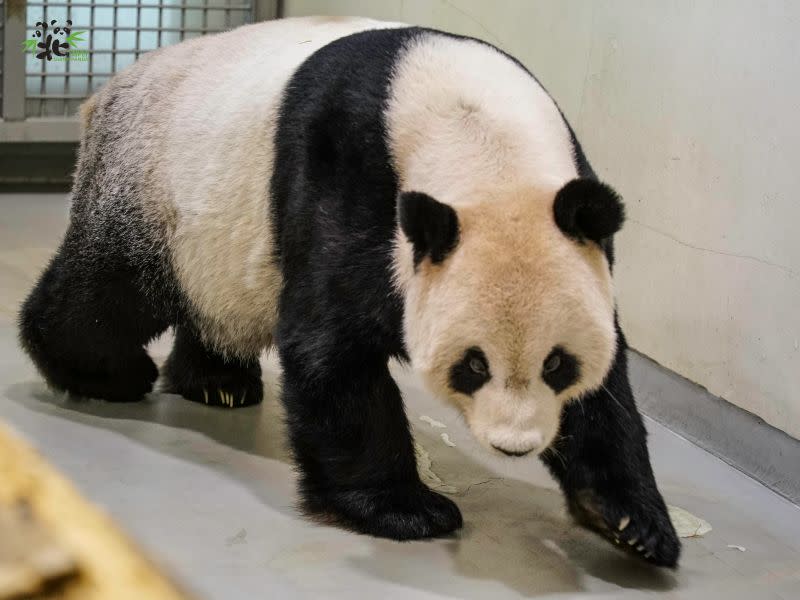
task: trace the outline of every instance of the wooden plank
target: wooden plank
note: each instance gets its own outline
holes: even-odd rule
[[[35,517],[26,503],[22,502],[12,507],[0,506],[0,577],[0,599],[23,597],[29,597],[42,593],[49,588],[65,583],[67,579],[79,575],[78,566],[74,557]]]
[[[58,568],[68,575],[73,568],[68,563],[73,560],[76,573],[62,581],[57,590],[51,590],[38,598],[57,598],[65,600],[186,600],[187,596],[157,570],[119,530],[110,518],[83,498],[73,485],[51,467],[32,449],[0,423],[0,507],[7,511],[29,511],[31,521],[35,521],[55,543],[54,551],[64,563]],[[4,538],[0,540],[4,552],[11,552],[8,539]]]

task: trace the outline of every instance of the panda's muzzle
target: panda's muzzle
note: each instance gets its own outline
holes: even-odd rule
[[[492,448],[508,456],[518,457],[526,455],[543,448],[543,437],[540,431],[535,429],[520,431],[513,428],[503,427],[499,427],[489,431],[486,440]]]

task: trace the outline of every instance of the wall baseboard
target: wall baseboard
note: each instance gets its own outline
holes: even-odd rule
[[[22,191],[37,192],[47,188],[68,191],[72,183],[72,175],[75,169],[77,150],[77,143],[0,143],[0,192],[18,192]]]
[[[800,442],[754,415],[710,393],[700,386],[665,368],[644,355],[632,350],[629,354],[630,379],[639,408],[645,414],[796,504],[800,506]]]

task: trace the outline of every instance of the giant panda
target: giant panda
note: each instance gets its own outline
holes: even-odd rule
[[[625,340],[616,318],[611,272],[614,235],[623,223],[623,205],[615,192],[596,177],[557,105],[521,63],[486,42],[433,30],[355,18],[301,18],[256,24],[154,51],[114,77],[86,102],[69,226],[60,247],[20,310],[20,343],[53,389],[114,402],[136,401],[151,390],[159,374],[144,345],[172,326],[175,344],[162,370],[163,390],[208,405],[234,408],[256,404],[263,398],[259,354],[274,345],[279,354],[290,445],[300,473],[300,497],[307,513],[367,534],[401,540],[445,535],[463,526],[458,506],[421,483],[401,395],[386,365],[391,357],[410,363],[436,395],[459,408],[477,439],[493,453],[540,456],[561,486],[570,512],[578,522],[657,565],[676,566],[681,548],[652,474],[643,424],[628,383]]]

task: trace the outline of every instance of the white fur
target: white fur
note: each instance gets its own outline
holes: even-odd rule
[[[179,216],[173,254],[178,273],[197,310],[204,316],[206,333],[217,346],[253,353],[269,344],[276,319],[277,296],[282,280],[272,256],[272,228],[267,190],[273,169],[273,137],[277,112],[283,89],[294,70],[313,52],[337,38],[367,29],[390,25],[364,19],[328,19],[320,18],[277,21],[239,29],[234,36],[219,36],[213,44],[206,44],[196,70],[176,91],[177,105],[189,108],[175,113],[168,123],[167,170]]]
[[[260,23],[217,35],[199,38],[152,53],[113,80],[111,85],[138,85],[140,98],[153,97],[153,89],[161,97],[152,110],[147,110],[136,136],[150,141],[150,152],[141,155],[152,175],[148,184],[154,198],[154,220],[171,225],[169,243],[174,266],[181,285],[199,317],[201,332],[207,344],[226,354],[254,355],[270,344],[277,315],[277,301],[282,279],[273,257],[273,236],[268,189],[273,169],[273,137],[281,94],[294,71],[310,54],[338,38],[363,30],[399,26],[366,19],[313,17]],[[84,120],[90,121],[94,100],[85,109]],[[141,107],[131,107],[130,115],[142,111]]]
[[[391,150],[403,189],[424,192],[442,202],[455,206],[473,203],[491,194],[500,195],[503,188],[538,187],[556,187],[577,176],[569,132],[554,102],[534,79],[510,59],[491,47],[476,41],[456,39],[436,34],[421,37],[407,49],[395,69],[387,115]]]

